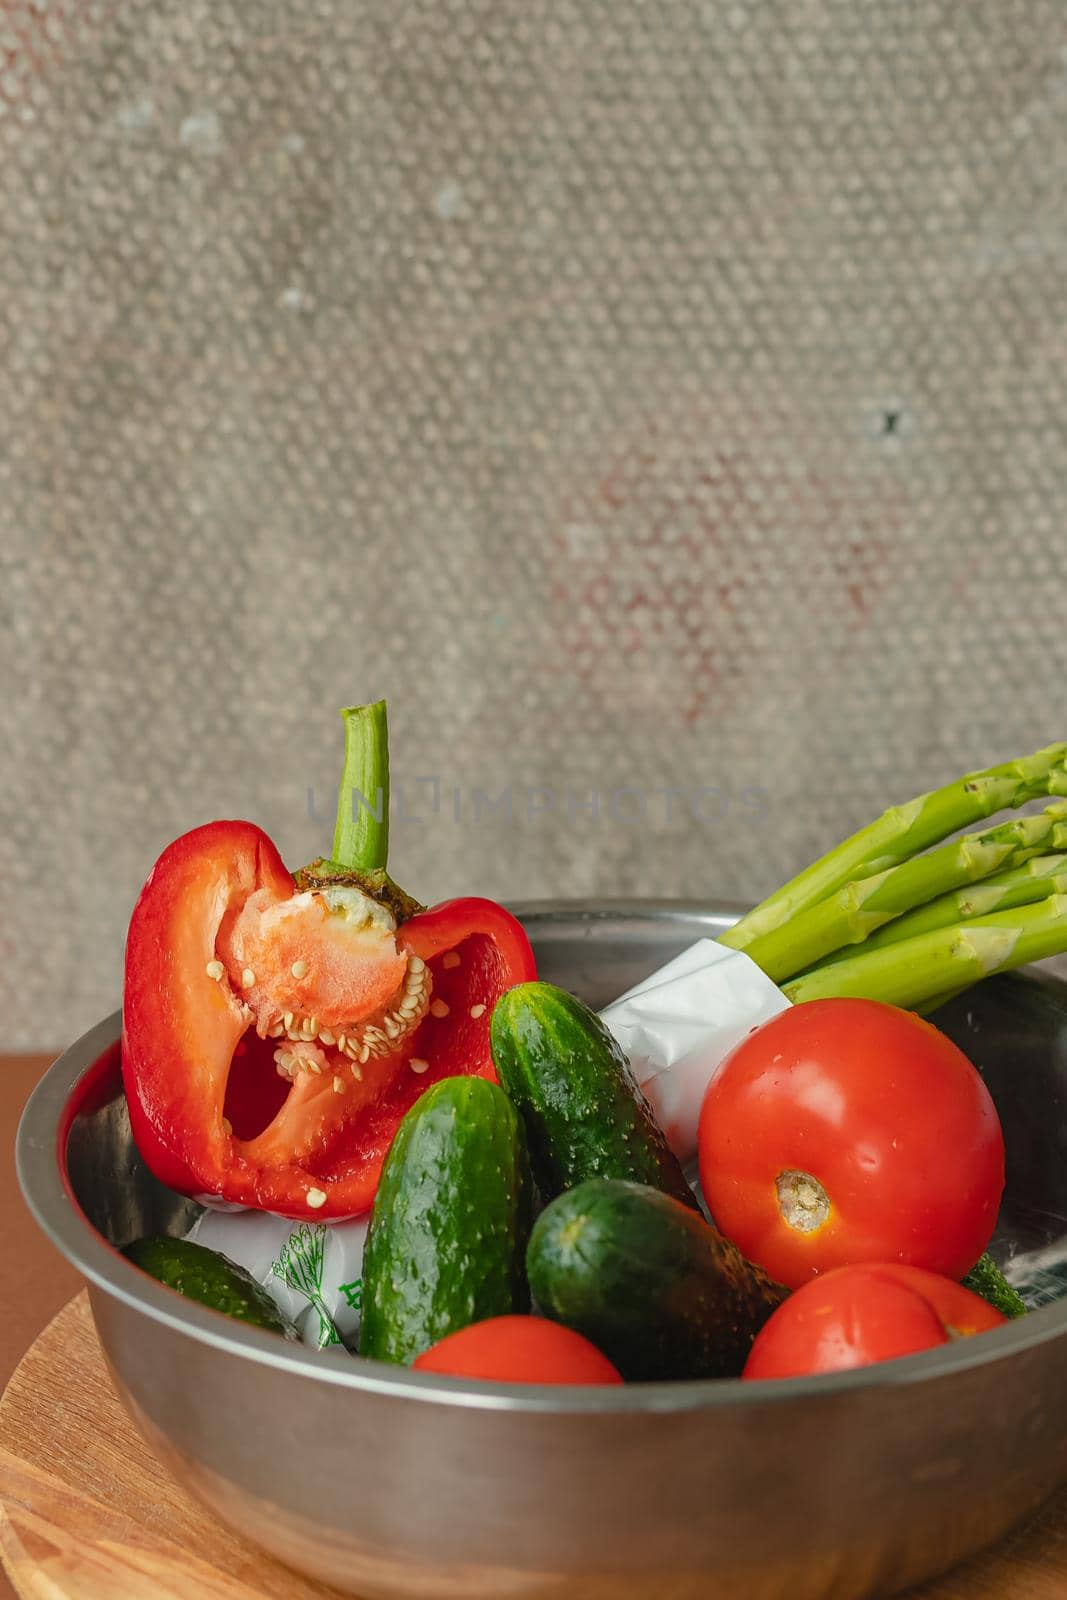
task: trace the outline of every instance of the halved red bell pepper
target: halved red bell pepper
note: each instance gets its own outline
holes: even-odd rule
[[[217,821],[172,842],[157,862],[134,908],[127,939],[122,1048],[123,1072],[134,1137],[144,1159],[160,1181],[180,1191],[297,1217],[333,1218],[358,1214],[371,1205],[384,1157],[402,1116],[429,1084],[448,1074],[495,1076],[489,1045],[489,1016],[501,992],[536,975],[532,952],[522,925],[498,903],[478,898],[456,899],[402,920],[405,898],[391,886],[377,893],[362,874],[334,861],[325,876],[310,869],[294,881],[269,838],[250,822]]]

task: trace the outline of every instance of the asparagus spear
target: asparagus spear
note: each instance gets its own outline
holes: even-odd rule
[[[866,938],[863,947],[865,953],[925,932],[1038,901],[1051,895],[1067,893],[1067,854],[1058,853],[1035,857],[1023,863],[997,872],[983,881],[945,893],[901,915]],[[846,948],[831,955],[819,966],[841,960],[854,952]]]
[[[1020,866],[1050,841],[1067,816],[1067,806],[1061,802],[1038,814],[1014,819],[979,833],[969,835],[873,875],[849,882],[825,899],[745,945],[748,954],[776,983],[812,967],[844,946],[867,940],[876,930],[953,889],[985,879],[1002,869]],[[1007,904],[1012,905],[1041,897],[1035,893]]]
[[[929,1017],[942,1006],[950,1003],[971,988],[973,984],[969,982],[961,986],[918,1002],[911,1008],[915,1013],[923,1017]]]
[[[938,997],[954,993],[989,975],[1067,951],[1067,895],[1054,894],[1041,901],[928,932],[818,967],[784,985],[782,990],[793,1003],[828,997],[854,996],[877,999],[908,1008],[919,1007]]]
[[[1003,809],[1015,808],[1042,795],[1067,795],[1067,744],[1058,743],[1027,757],[979,771],[889,810],[797,875],[720,937],[722,942],[740,950],[828,896],[853,879],[871,875],[898,864],[952,834]]]

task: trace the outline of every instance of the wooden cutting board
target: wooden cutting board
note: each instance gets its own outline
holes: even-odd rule
[[[301,1578],[227,1529],[182,1490],[155,1458],[117,1400],[106,1371],[84,1292],[64,1308],[26,1353],[0,1401],[0,1555],[17,1592],[27,1600],[336,1600],[339,1591]],[[1063,1600],[1067,1595],[1067,1495],[1065,1491],[1001,1546],[912,1595],[920,1600]]]

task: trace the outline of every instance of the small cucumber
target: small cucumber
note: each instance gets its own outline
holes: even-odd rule
[[[427,1090],[402,1120],[387,1157],[375,1199],[364,1255],[360,1355],[406,1364],[443,1337],[477,1321],[529,1308],[523,1256],[530,1229],[532,1192],[522,1124],[507,1096],[497,1085],[476,1077],[449,1077]]]
[[[789,1293],[753,1264],[698,1214],[658,1190],[624,1181],[596,1179],[584,1183],[554,1200],[536,1220],[526,1259],[534,1301],[545,1314],[584,1335],[608,1356],[628,1381],[739,1376],[758,1330]]]
[[[1008,1281],[990,1254],[984,1253],[962,1281],[964,1286],[985,1300],[1010,1320],[1027,1314],[1027,1307],[1019,1293]]]
[[[698,1204],[630,1068],[624,1053],[596,1013],[570,993],[545,982],[535,981],[516,986],[499,998],[491,1018],[491,1050],[501,1082],[523,1116],[535,1178],[544,1201],[592,1177],[611,1177],[649,1184],[699,1212]]]
[[[239,1320],[279,1333],[292,1340],[300,1338],[297,1330],[278,1308],[268,1293],[245,1269],[222,1254],[191,1240],[151,1235],[136,1241],[127,1247],[124,1253],[139,1268],[186,1297]]]

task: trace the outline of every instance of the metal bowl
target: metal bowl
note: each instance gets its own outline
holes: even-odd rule
[[[247,1536],[298,1569],[363,1597],[564,1597],[569,1600],[847,1597],[894,1591],[936,1573],[1003,1533],[1067,1476],[1067,1303],[1054,1303],[997,1332],[873,1369],[792,1383],[693,1382],[595,1390],[492,1385],[422,1375],[345,1355],[307,1351],[181,1300],[130,1266],[115,1250],[146,1231],[183,1231],[197,1207],[156,1184],[133,1147],[119,1075],[116,1016],[89,1032],[50,1069],[28,1105],[18,1136],[18,1164],[26,1197],[44,1231],[86,1276],[96,1324],[120,1395],[158,1453],[186,1486]],[[1036,984],[1051,1009],[1048,1029],[1019,1023],[1034,1012],[1026,980],[993,980],[945,1015],[948,1025],[979,1060],[1001,1108],[1009,1150],[1009,1183],[998,1249],[1054,1248],[1065,1235],[1067,1176],[1060,1105],[1067,1068],[1056,1022],[1067,1014],[1064,985]],[[732,907],[604,903],[520,907],[544,973],[600,1005],[702,935],[717,934],[735,918]]]

